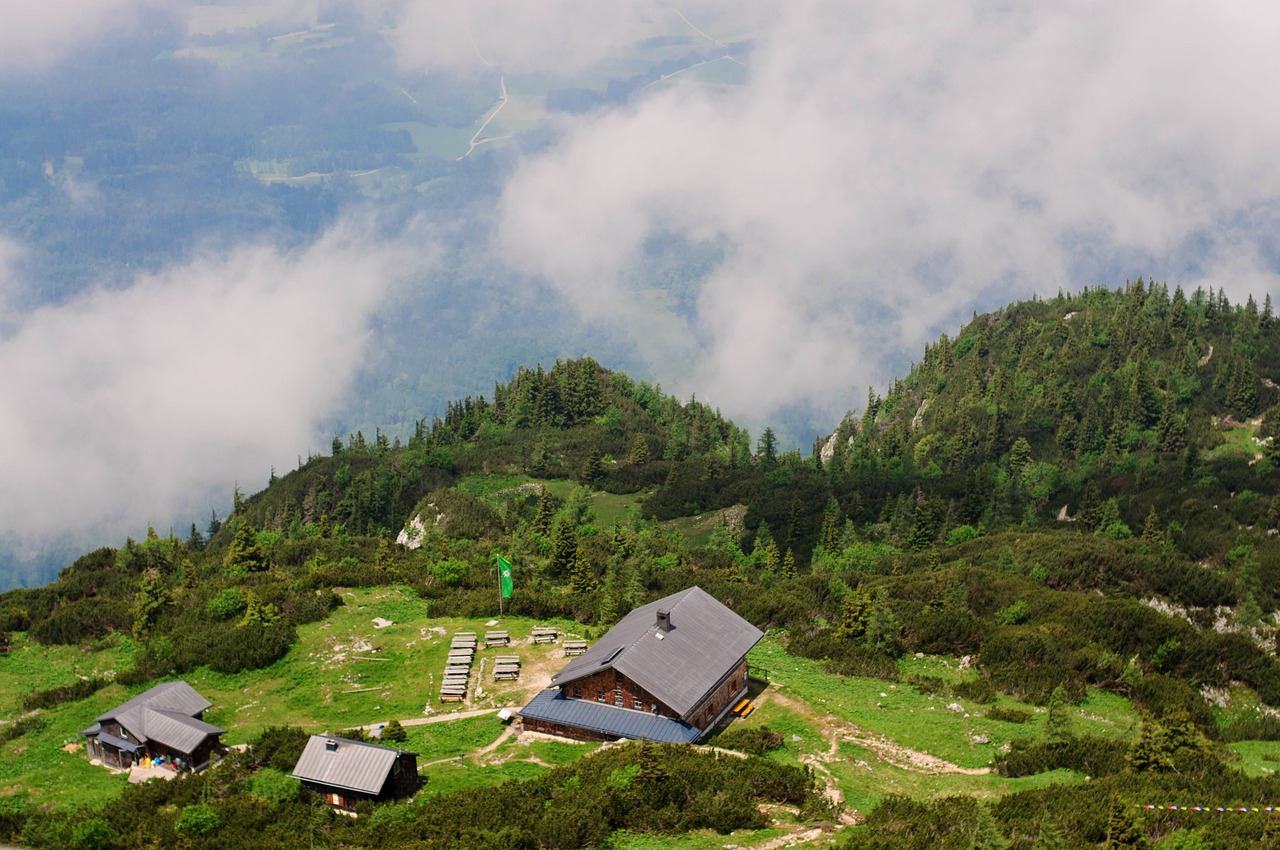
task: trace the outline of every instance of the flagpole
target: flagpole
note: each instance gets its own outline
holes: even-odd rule
[[[502,572],[500,556],[497,556],[499,560],[497,562],[498,569],[497,570],[497,576],[499,581],[499,585],[500,621],[503,617],[503,605],[502,582]]]

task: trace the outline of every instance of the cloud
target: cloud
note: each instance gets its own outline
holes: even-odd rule
[[[1207,280],[1274,260],[1275,211],[1280,192],[1280,116],[1265,108],[1280,58],[1269,46],[1280,24],[1280,7],[1258,2],[1228,9],[1185,3],[1091,4],[1086,8],[1034,3],[817,0],[784,6],[751,57],[748,83],[727,93],[689,83],[654,88],[627,108],[567,120],[556,144],[524,161],[503,193],[499,243],[512,265],[551,280],[592,321],[633,315],[647,299],[627,271],[643,260],[646,241],[666,234],[727,245],[722,263],[702,281],[687,321],[668,329],[670,347],[694,351],[679,374],[658,375],[666,384],[711,396],[731,414],[756,422],[797,403],[836,413],[862,398],[851,387],[884,383],[941,330],[953,331],[974,307],[1152,273],[1173,283]],[[1250,279],[1274,287],[1274,274]]]
[[[117,535],[149,521],[161,524],[189,509],[206,511],[211,491],[223,498],[234,479],[251,492],[265,482],[272,464],[284,471],[307,446],[327,449],[327,436],[316,433],[317,421],[340,406],[369,338],[365,319],[395,277],[424,263],[421,249],[407,250],[401,242],[377,242],[365,227],[349,223],[334,229],[306,249],[286,254],[267,246],[248,247],[137,279],[125,290],[91,292],[69,303],[40,308],[22,317],[0,341],[0,465],[5,469],[7,486],[0,490],[0,533],[35,541],[66,530],[92,528]]]

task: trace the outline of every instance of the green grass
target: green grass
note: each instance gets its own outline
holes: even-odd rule
[[[452,761],[429,766],[420,770],[420,774],[426,781],[424,788],[426,795],[420,804],[430,804],[430,795],[443,795],[466,789],[496,785],[511,780],[525,780],[534,778],[548,772],[549,768],[527,762],[513,761],[491,766],[478,766],[464,762]]]
[[[1271,776],[1280,770],[1280,742],[1272,741],[1243,741],[1227,745],[1229,749],[1239,755],[1241,760],[1235,766],[1251,777]]]
[[[25,633],[14,633],[12,651],[0,658],[0,720],[10,720],[20,713],[22,698],[30,693],[74,684],[78,678],[112,677],[118,672],[130,669],[139,649],[127,635],[115,633],[94,643],[81,646],[44,646],[29,639]]]
[[[790,831],[782,827],[770,827],[760,830],[738,830],[724,835],[708,830],[703,830],[677,835],[654,835],[620,830],[613,835],[611,846],[619,850],[666,850],[671,847],[680,850],[722,850],[727,847],[750,846],[785,836]]]
[[[494,714],[490,714],[445,722],[405,727],[409,738],[395,746],[418,753],[418,764],[422,765],[438,760],[452,758],[467,754],[492,743],[501,735],[505,728]]]
[[[310,728],[337,729],[423,716],[428,707],[434,712],[468,708],[523,705],[534,689],[530,682],[494,682],[486,675],[483,698],[466,705],[440,704],[436,697],[454,631],[474,631],[482,637],[487,619],[431,618],[428,604],[403,587],[350,589],[343,594],[345,604],[324,621],[299,627],[299,640],[285,657],[268,668],[227,676],[202,668],[184,678],[215,704],[205,718],[229,731],[224,740],[234,744],[245,741],[270,725],[291,723]],[[474,683],[481,659],[488,659],[487,669],[497,654],[521,654],[526,666],[540,659],[555,658],[555,644],[478,651],[472,673]],[[515,641],[526,637],[539,620],[508,616],[501,625]],[[374,628],[374,617],[394,621],[390,627]]]
[[[824,672],[819,662],[789,656],[774,638],[765,638],[750,655],[751,664],[770,670],[774,687],[808,704],[819,714],[827,714],[892,739],[899,744],[971,769],[987,766],[1001,746],[1014,738],[1028,737],[1042,731],[1045,711],[1002,696],[986,706],[950,696],[921,694],[908,684],[856,677],[834,677]],[[1137,728],[1137,715],[1127,701],[1112,694],[1091,689],[1087,698],[1071,710],[1072,729],[1078,734],[1125,736]],[[990,704],[1033,711],[1033,718],[1025,725],[987,719],[984,714]],[[980,736],[990,739],[986,745],[973,740]],[[961,711],[946,708],[955,703]]]

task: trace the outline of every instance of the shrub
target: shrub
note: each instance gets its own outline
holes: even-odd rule
[[[221,621],[230,619],[243,611],[246,604],[245,593],[236,587],[225,588],[209,600],[205,606],[205,613],[212,619]]]
[[[1030,739],[1015,740],[1011,744],[1010,750],[994,762],[995,771],[1005,777],[1027,776],[1059,768],[1068,768],[1096,777],[1105,776],[1121,772],[1125,767],[1128,747],[1124,742],[1090,736],[1082,736],[1047,742]]]
[[[186,833],[205,834],[217,828],[219,824],[218,814],[209,806],[202,803],[184,806],[175,824],[175,831],[179,833]]]
[[[763,755],[768,752],[783,746],[783,734],[770,730],[767,726],[751,727],[734,726],[722,734],[716,739],[715,744],[726,749],[736,750],[754,755]]]
[[[1032,713],[1028,711],[1019,709],[1012,709],[999,706],[993,706],[986,711],[985,716],[989,719],[998,721],[1022,724],[1027,722],[1032,718]]]
[[[257,763],[284,772],[291,771],[295,766],[309,738],[308,734],[300,728],[291,726],[279,726],[266,728],[251,744],[250,752]]]
[[[983,678],[953,684],[952,689],[956,696],[981,704],[987,703],[995,699],[995,688],[990,680]]]

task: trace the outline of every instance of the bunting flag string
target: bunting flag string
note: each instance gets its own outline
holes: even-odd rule
[[[1257,813],[1272,813],[1280,811],[1280,807],[1269,806],[1241,807],[1203,806],[1135,804],[1138,808],[1149,810],[1208,812]]]

